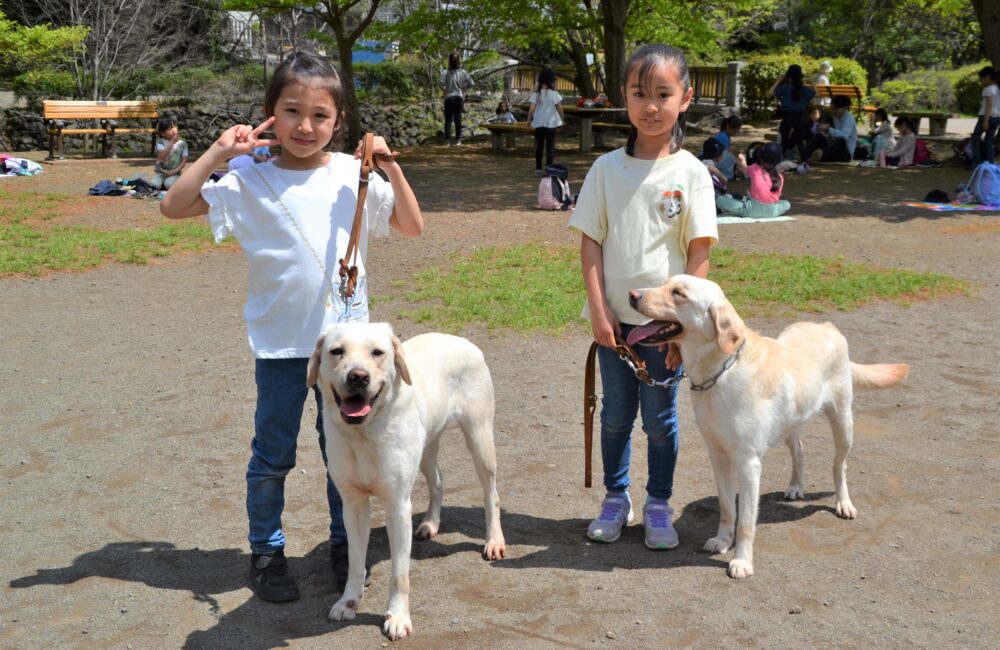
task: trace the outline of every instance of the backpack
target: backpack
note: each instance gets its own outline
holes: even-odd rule
[[[1000,206],[1000,165],[984,162],[974,169],[969,180],[963,187],[960,200],[973,202],[990,206]]]
[[[548,165],[546,169],[546,176],[540,180],[538,192],[538,204],[541,209],[567,211],[573,205],[574,201],[568,181],[568,169],[561,165]]]
[[[934,162],[934,158],[927,146],[924,140],[918,138],[915,143],[915,149],[913,159],[913,164],[916,165],[929,164]]]
[[[971,163],[973,157],[972,142],[972,137],[966,137],[960,142],[954,144],[953,149],[955,156],[963,163]]]

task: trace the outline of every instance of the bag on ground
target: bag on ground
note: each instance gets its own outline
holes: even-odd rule
[[[538,204],[541,209],[548,210],[557,210],[568,211],[574,202],[568,181],[568,169],[561,165],[548,165],[546,169],[546,174],[539,183],[538,196]]]
[[[974,169],[968,182],[960,188],[960,201],[965,202],[973,202],[991,206],[1000,205],[1000,165],[984,162]]]
[[[913,165],[929,164],[934,162],[934,158],[925,141],[918,138],[915,143],[915,147],[913,159]]]

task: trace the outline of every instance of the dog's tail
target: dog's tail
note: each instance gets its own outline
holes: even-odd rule
[[[909,370],[909,364],[860,364],[851,362],[852,380],[854,386],[858,388],[885,388],[893,386],[901,382],[907,377]]]

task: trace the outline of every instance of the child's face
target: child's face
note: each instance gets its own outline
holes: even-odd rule
[[[175,138],[178,134],[178,129],[176,125],[173,125],[161,132],[161,137],[170,140]]]
[[[282,146],[283,160],[286,156],[303,161],[307,168],[312,165],[319,166],[325,159],[325,148],[332,138],[340,118],[339,112],[330,93],[319,86],[295,80],[284,88],[275,103],[273,130]]]
[[[502,112],[508,112],[509,109],[507,103],[503,102],[501,102],[498,107],[499,111]]]
[[[815,109],[810,112],[809,117],[811,122],[815,123],[819,121],[821,116],[821,110]]]
[[[638,131],[640,139],[646,138],[659,140],[665,138],[668,143],[679,115],[688,109],[693,93],[693,88],[684,89],[680,80],[676,66],[669,63],[662,63],[647,71],[647,78],[640,82],[636,71],[632,71],[629,75],[624,89],[627,113],[630,121]]]
[[[899,132],[903,134],[907,134],[913,132],[909,125],[905,123],[898,124],[896,127]]]

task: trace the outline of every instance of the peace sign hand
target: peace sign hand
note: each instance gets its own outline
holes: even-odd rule
[[[273,116],[255,128],[248,125],[238,125],[231,127],[222,133],[213,145],[227,159],[235,156],[249,153],[258,147],[280,145],[280,139],[261,139],[257,137],[275,122],[275,118]]]

